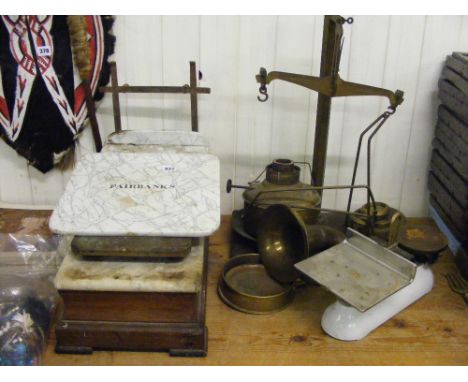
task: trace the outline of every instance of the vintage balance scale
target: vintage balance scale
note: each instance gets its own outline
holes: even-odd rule
[[[168,351],[171,355],[204,356],[207,350],[207,331],[205,319],[208,238],[220,224],[219,159],[208,152],[208,143],[198,131],[197,93],[209,93],[210,89],[197,87],[196,63],[190,62],[190,86],[118,86],[115,63],[111,64],[112,86],[101,90],[113,93],[114,115],[116,132],[110,135],[101,153],[85,155],[78,163],[50,220],[50,229],[65,236],[61,248],[65,257],[56,277],[55,284],[64,302],[63,311],[56,327],[56,351],[62,353],[90,353],[96,350]],[[191,98],[192,131],[122,131],[120,120],[119,93],[174,93],[189,94]]]
[[[446,238],[428,226],[415,226],[408,224],[402,213],[381,202],[375,202],[370,186],[371,148],[372,140],[383,125],[403,101],[403,93],[344,81],[339,76],[339,65],[342,46],[343,25],[354,21],[340,16],[325,16],[324,23],[320,77],[274,71],[268,73],[263,67],[255,78],[260,85],[259,101],[265,102],[268,98],[266,85],[277,78],[319,92],[317,110],[313,165],[284,159],[276,159],[253,181],[244,186],[234,185],[230,179],[227,184],[227,193],[233,188],[243,188],[244,208],[233,213],[231,256],[220,278],[218,289],[219,296],[228,306],[246,313],[263,314],[283,309],[293,300],[295,287],[314,281],[334,293],[339,299],[326,309],[322,317],[322,329],[331,336],[341,340],[356,340],[360,339],[431,290],[433,285],[433,275],[427,263],[434,260],[439,252],[447,246]],[[331,98],[340,96],[386,96],[390,102],[389,108],[377,118],[360,134],[351,185],[323,186],[331,104]],[[331,189],[349,189],[348,209],[341,211],[321,208],[321,192]],[[362,142],[367,132],[367,185],[355,185]],[[350,211],[353,192],[358,189],[367,190],[367,203],[356,211]],[[310,165],[311,185],[300,182],[300,166]]]

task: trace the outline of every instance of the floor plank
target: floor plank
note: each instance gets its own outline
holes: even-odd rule
[[[229,228],[229,217],[223,217],[221,227],[210,240],[207,310],[207,325],[209,329],[209,345],[207,358],[173,358],[164,353],[110,352],[96,352],[91,355],[55,355],[53,334],[50,339],[43,361],[44,365],[468,365],[468,309],[460,296],[451,292],[443,275],[455,269],[452,253],[445,251],[434,266],[435,284],[433,291],[387,322],[363,340],[354,342],[342,342],[329,337],[321,330],[320,319],[325,307],[334,300],[333,295],[318,286],[308,286],[298,290],[294,302],[286,309],[275,314],[263,316],[249,315],[232,310],[222,303],[216,293],[216,285],[223,265],[228,258]],[[21,228],[19,221],[29,216],[47,217],[47,212],[15,212],[11,210],[0,210],[0,218],[6,221],[0,231],[5,232],[6,228]]]

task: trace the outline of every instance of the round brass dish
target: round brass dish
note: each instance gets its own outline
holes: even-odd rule
[[[345,239],[345,235],[339,231],[329,226],[313,224],[305,224],[300,215],[293,209],[285,205],[278,204],[269,207],[264,213],[261,225],[259,226],[257,239],[258,241],[258,248],[263,264],[270,275],[276,280],[281,283],[292,283],[302,275],[293,265],[308,257],[325,250],[341,242]]]
[[[280,284],[270,277],[261,263],[259,254],[252,253],[235,256],[226,263],[219,281],[218,288],[218,293],[222,301],[232,308],[245,313],[256,314],[266,314],[275,312],[283,309],[294,299],[294,289],[293,285],[284,285]]]
[[[412,222],[407,224],[399,231],[398,238],[398,244],[401,248],[414,255],[418,261],[433,263],[438,258],[438,254],[447,248],[448,244],[448,240],[434,224],[423,222]]]

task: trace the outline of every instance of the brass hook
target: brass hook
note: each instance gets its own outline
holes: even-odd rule
[[[265,97],[257,96],[258,101],[262,102],[266,102],[267,101],[269,97],[267,91],[267,89],[265,85],[261,85],[259,89],[259,92]]]

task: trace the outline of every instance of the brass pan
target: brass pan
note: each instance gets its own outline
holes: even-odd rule
[[[282,310],[293,300],[295,290],[292,284],[283,285],[277,282],[269,276],[260,260],[260,255],[255,253],[250,253],[232,257],[225,265],[218,284],[218,294],[222,301],[233,309],[246,313],[253,314],[267,314]]]

